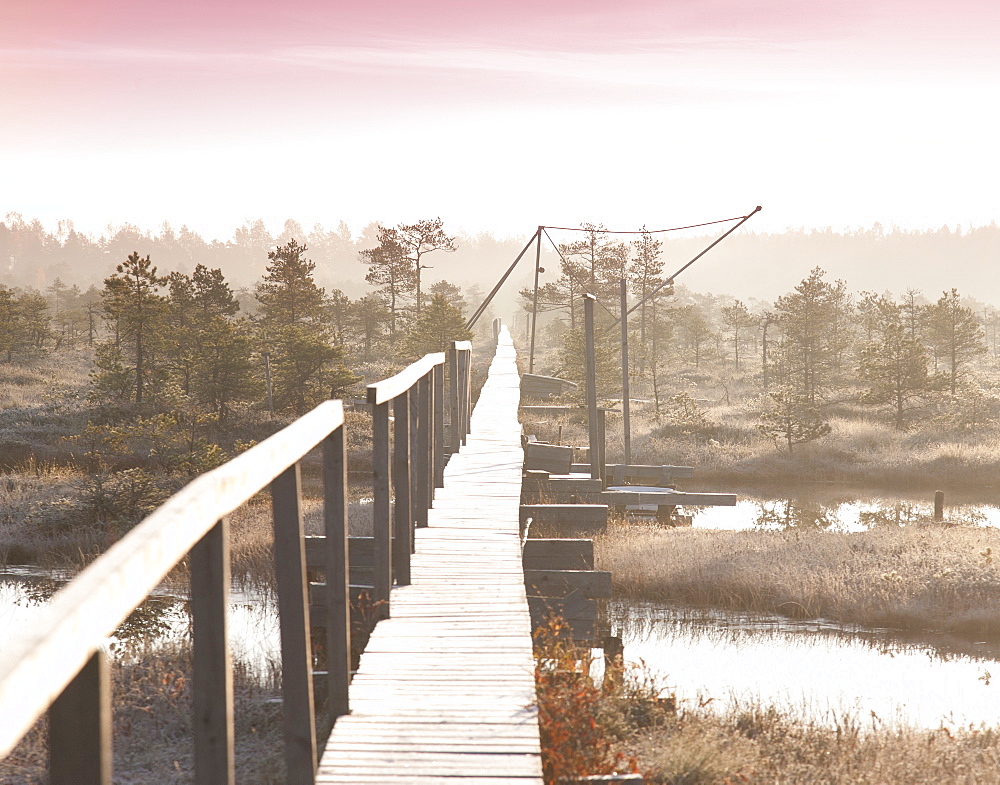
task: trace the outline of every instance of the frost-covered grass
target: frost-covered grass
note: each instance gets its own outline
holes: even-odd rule
[[[812,530],[742,532],[614,526],[596,541],[597,568],[612,571],[616,596],[673,603],[693,607],[781,614],[797,618],[822,618],[866,626],[941,631],[978,640],[1000,640],[1000,530],[988,527],[952,526],[931,523],[881,527],[865,532],[846,533]]]

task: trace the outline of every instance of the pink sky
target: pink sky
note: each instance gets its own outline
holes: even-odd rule
[[[994,110],[998,81],[996,46],[1000,9],[988,3],[840,2],[446,2],[90,2],[7,0],[0,36],[0,89],[5,107],[0,132],[0,168],[7,176],[0,207],[49,222],[68,216],[92,231],[110,221],[155,225],[162,217],[220,235],[248,216],[358,225],[438,214],[463,229],[522,232],[541,222],[675,223],[738,213],[762,202],[758,227],[892,224],[987,223],[998,209]]]

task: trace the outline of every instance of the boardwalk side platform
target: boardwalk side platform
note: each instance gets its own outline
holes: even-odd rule
[[[450,460],[426,528],[417,528],[411,585],[392,590],[392,617],[377,624],[350,687],[351,714],[338,719],[321,758],[317,783],[425,783],[464,780],[482,785],[542,783],[542,773],[535,696],[530,621],[524,587],[518,524],[522,459],[517,416],[519,382],[510,335],[504,327],[486,383],[472,417],[472,431],[464,448]]]

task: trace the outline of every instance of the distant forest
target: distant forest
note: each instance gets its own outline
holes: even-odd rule
[[[1000,258],[1000,228],[996,224],[965,230],[908,231],[876,225],[870,228],[848,231],[790,229],[773,235],[740,230],[683,274],[679,282],[694,290],[733,295],[748,301],[769,301],[792,287],[812,268],[820,265],[833,279],[844,278],[861,290],[899,293],[913,287],[932,299],[954,287],[984,303],[1000,304],[1000,278],[994,270]],[[10,212],[0,223],[0,286],[43,291],[58,279],[64,284],[85,288],[100,284],[132,251],[150,256],[161,271],[189,274],[198,264],[221,269],[235,288],[249,287],[264,274],[268,252],[294,239],[308,247],[308,256],[316,263],[316,283],[357,298],[371,291],[364,279],[367,267],[359,252],[376,247],[378,224],[370,223],[356,237],[343,221],[331,230],[318,224],[308,229],[290,218],[275,236],[260,219],[246,221],[226,239],[207,239],[183,225],[176,229],[166,222],[154,233],[129,224],[110,225],[99,237],[76,231],[71,220],[60,221],[55,228]],[[488,292],[521,249],[535,227],[527,227],[523,237],[456,234],[457,252],[435,256],[428,280],[446,280],[467,290]],[[662,234],[664,270],[667,275],[703,249],[713,237]],[[533,255],[529,254],[498,298],[496,312],[510,319],[519,305],[517,291],[530,284]],[[543,246],[543,265],[554,274],[560,264],[551,248]],[[579,239],[573,233],[552,231],[553,239],[561,243]]]

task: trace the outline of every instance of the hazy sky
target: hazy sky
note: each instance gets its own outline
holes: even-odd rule
[[[604,221],[610,228],[662,227],[741,214],[765,206],[746,228],[777,232],[788,226],[846,228],[882,223],[917,228],[990,223],[999,211],[1000,4],[983,2],[744,0],[495,1],[182,0],[5,0],[0,33],[0,215],[12,210],[47,223],[72,217],[79,228],[99,233],[109,221],[155,228],[163,218],[224,238],[247,217],[262,217],[276,231],[287,217],[333,226],[343,218],[356,230],[373,219],[391,223],[440,214],[450,229],[526,235],[537,225]]]

